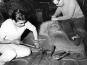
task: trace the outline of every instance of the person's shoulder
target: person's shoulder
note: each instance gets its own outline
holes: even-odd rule
[[[30,21],[27,21],[26,24],[30,23]]]
[[[7,19],[1,24],[4,25],[9,25],[11,23],[12,19]]]
[[[7,19],[3,22],[9,22],[13,20],[9,18],[10,19]]]
[[[27,25],[31,25],[33,24],[29,21],[28,21],[24,24]]]
[[[29,21],[28,20],[25,24],[25,27],[31,29],[29,28],[35,29],[35,25],[34,25]]]
[[[10,19],[6,19],[5,22],[11,22],[13,20],[9,18]]]

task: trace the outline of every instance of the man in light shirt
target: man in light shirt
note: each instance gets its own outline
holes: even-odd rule
[[[80,42],[84,37],[86,33],[84,29],[85,19],[85,18],[81,9],[79,5],[76,0],[53,0],[53,3],[57,6],[58,6],[55,13],[53,14],[51,20],[56,21],[54,20],[62,21],[61,24],[61,25],[63,29],[66,33],[68,36],[70,40],[74,41],[77,46],[80,45]],[[62,12],[62,16],[58,16],[61,14]]]
[[[33,32],[33,36],[34,36],[35,43],[34,43],[36,46],[37,48],[39,46],[38,41],[38,36],[37,31],[35,26],[28,21],[27,22],[26,16],[26,12],[22,10],[18,9],[16,10],[12,13],[12,14],[11,18],[8,19],[3,22],[0,29],[0,54],[1,52],[0,61],[0,65],[4,65],[6,61],[7,62],[10,61],[15,58],[23,57],[28,56],[32,53],[31,52],[30,48],[23,45],[21,45],[21,40],[20,42],[21,36],[26,29],[28,29]]]

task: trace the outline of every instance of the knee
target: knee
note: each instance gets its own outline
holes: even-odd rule
[[[30,48],[26,48],[25,53],[26,53],[25,56],[29,56],[31,53],[31,52]]]
[[[16,56],[18,57],[25,57],[30,55],[31,53],[31,52],[30,48],[25,48],[23,52],[21,52],[23,53]]]
[[[79,28],[80,29],[75,29],[78,31],[83,33],[87,32],[83,29]]]
[[[15,51],[14,50],[11,50],[7,51],[7,52],[2,54],[1,59],[2,57],[2,61],[6,61],[5,62],[13,60],[16,56],[17,55]]]
[[[16,59],[16,55],[17,55],[15,51],[9,51],[5,54],[7,58],[4,60],[10,61],[14,59],[15,57]]]
[[[84,29],[76,29],[76,32],[82,36],[83,38],[85,36],[86,32]]]

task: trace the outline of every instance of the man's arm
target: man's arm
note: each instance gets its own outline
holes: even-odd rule
[[[74,14],[75,10],[75,4],[71,3],[69,6],[69,10],[67,15],[62,15],[64,16],[57,17],[57,20],[64,20],[71,19]]]
[[[34,38],[34,43],[37,49],[38,48],[39,48],[38,38],[38,34],[35,26],[28,21],[26,24],[27,28],[28,29],[33,32]]]
[[[5,33],[0,35],[0,43],[4,44],[8,44],[12,43],[16,44],[20,44],[20,41],[18,40],[8,40],[4,38],[6,38],[6,34]],[[0,32],[1,33],[1,30]]]
[[[6,44],[13,43],[13,41],[9,40],[0,40],[0,43],[5,43]]]
[[[6,32],[3,31],[3,33],[0,29],[0,43],[4,44],[8,44],[12,43],[16,44],[20,44],[20,41],[18,40],[9,40],[5,39],[6,37]]]
[[[26,24],[27,28],[28,29],[33,32],[34,38],[36,40],[38,40],[38,34],[35,26],[28,21]]]
[[[36,28],[31,32],[33,32],[34,38],[37,42],[38,40],[38,36]]]
[[[1,41],[0,39],[0,43],[5,44],[12,44],[10,43],[17,44],[21,44],[21,41],[19,40],[8,40],[4,39]]]
[[[53,17],[54,17],[58,16],[61,12],[60,8],[58,6],[55,12],[52,16]]]

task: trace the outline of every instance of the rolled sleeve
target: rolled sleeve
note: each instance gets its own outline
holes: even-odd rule
[[[37,30],[36,29],[36,27],[32,24],[29,22],[28,21],[25,25],[27,26],[25,27],[31,31]]]

